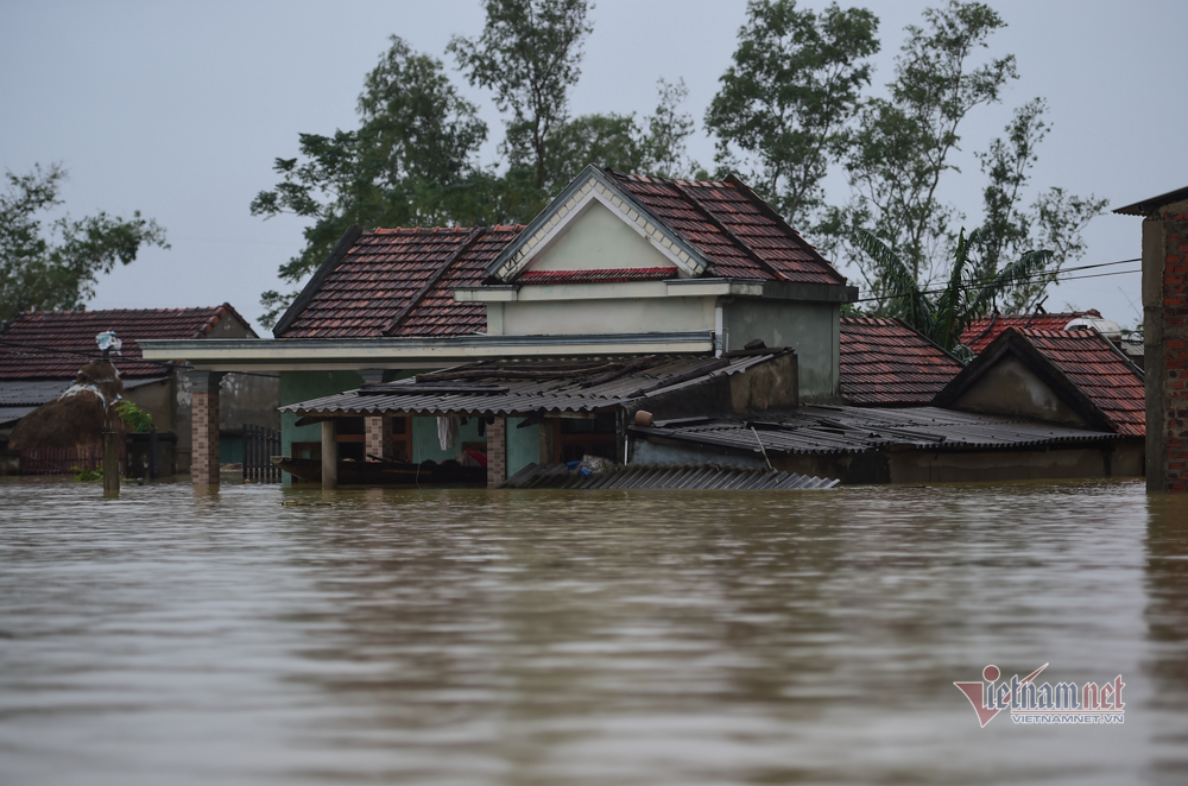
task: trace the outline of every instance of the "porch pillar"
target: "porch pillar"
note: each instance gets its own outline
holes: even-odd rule
[[[390,459],[392,452],[392,419],[385,416],[368,416],[364,418],[365,428],[365,457],[374,457],[382,459]]]
[[[220,372],[191,370],[187,374],[191,386],[192,402],[191,427],[192,431],[192,452],[191,473],[193,485],[218,486],[220,481],[220,442],[219,431],[220,385],[224,374]]]
[[[506,419],[502,417],[496,417],[493,424],[487,426],[487,470],[488,488],[496,488],[506,480]]]
[[[322,489],[327,490],[337,489],[338,480],[337,420],[332,418],[322,422],[322,448],[321,453],[322,459]]]

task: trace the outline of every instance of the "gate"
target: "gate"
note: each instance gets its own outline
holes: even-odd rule
[[[279,483],[281,479],[281,470],[269,459],[281,454],[281,436],[279,431],[260,426],[245,424],[243,428],[243,478],[245,482],[264,483]]]

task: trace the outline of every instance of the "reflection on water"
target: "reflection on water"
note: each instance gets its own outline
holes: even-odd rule
[[[121,500],[103,502],[96,487],[67,481],[0,482],[0,782],[30,784],[269,783],[565,784],[1182,782],[1188,763],[1188,512],[1185,500],[1147,499],[1141,483],[856,489],[803,493],[381,491],[283,492],[275,487],[231,487],[203,495],[182,484],[126,488]],[[954,680],[975,680],[989,662],[1021,676],[1048,662],[1052,680],[1106,681],[1121,672],[1127,685],[1124,727],[1022,727],[1003,716],[982,730]]]

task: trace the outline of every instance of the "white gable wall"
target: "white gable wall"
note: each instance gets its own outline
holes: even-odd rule
[[[499,321],[498,332],[503,335],[542,335],[640,333],[715,330],[715,297],[683,298],[639,298],[527,301],[488,304],[488,332],[497,327],[494,322]]]
[[[653,241],[647,239],[599,201],[592,198],[544,250],[536,254],[526,268],[530,271],[561,271],[667,267],[673,270],[673,278],[678,278],[678,270],[671,261],[655,247]]]

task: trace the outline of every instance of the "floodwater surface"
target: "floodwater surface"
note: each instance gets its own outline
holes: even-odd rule
[[[519,784],[1040,783],[1188,783],[1188,500],[1146,496],[1141,482],[842,489],[824,492],[689,492],[285,491],[276,486],[230,486],[206,494],[179,483],[125,488],[120,500],[102,501],[98,485],[10,478],[0,483],[0,784]],[[1125,716],[1122,725],[1024,726],[1004,712],[983,727],[954,681],[978,681],[988,663],[1021,678],[1047,663],[1043,680],[1104,683],[1122,675]]]

